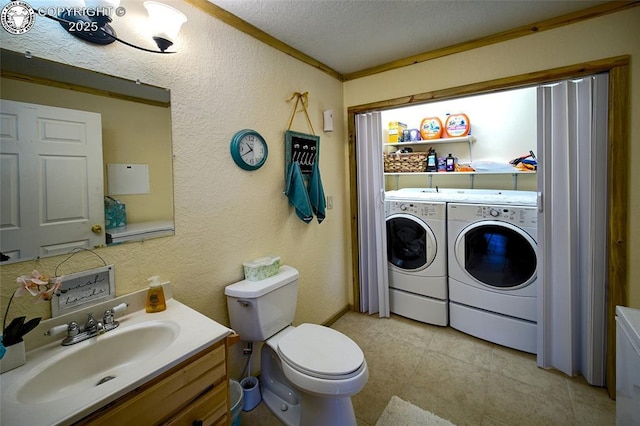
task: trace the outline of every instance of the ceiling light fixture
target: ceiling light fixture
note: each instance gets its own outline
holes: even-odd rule
[[[118,7],[121,0],[90,0],[85,3],[85,7],[71,8],[63,8],[57,17],[47,14],[45,16],[56,21],[71,34],[93,44],[107,45],[117,41],[131,47],[148,52],[169,54],[174,52],[166,51],[173,43],[182,25],[187,19],[183,13],[174,8],[155,1],[144,1],[144,6],[147,10],[149,22],[153,38],[160,50],[153,50],[138,46],[120,39],[111,25],[113,14],[120,16],[124,9]]]

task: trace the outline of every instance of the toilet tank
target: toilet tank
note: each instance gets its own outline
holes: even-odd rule
[[[295,268],[284,265],[279,268],[279,272],[275,275],[259,281],[252,281],[244,280],[226,287],[227,305],[232,329],[239,335],[241,340],[248,341],[264,341],[291,324],[295,315],[297,299],[298,279],[299,273]]]

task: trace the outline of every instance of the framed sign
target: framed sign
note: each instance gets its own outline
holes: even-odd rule
[[[114,265],[108,265],[103,267],[62,276],[62,283],[59,291],[60,295],[54,295],[51,302],[52,310],[52,316],[54,317],[84,308],[88,304],[93,304],[115,298]]]
[[[319,144],[320,140],[319,136],[311,135],[289,130],[285,135],[286,148],[285,149],[285,177],[289,166],[293,162],[298,162],[301,170],[304,177],[308,177],[311,174],[314,163],[319,160]]]

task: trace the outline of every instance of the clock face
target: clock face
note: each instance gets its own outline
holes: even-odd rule
[[[239,143],[239,150],[242,161],[249,166],[255,166],[261,163],[266,158],[266,145],[264,145],[261,139],[252,134],[243,136]]]
[[[264,164],[267,158],[268,152],[267,144],[262,136],[257,131],[246,129],[236,133],[232,139],[230,147],[232,157],[238,166],[246,170],[256,170]]]

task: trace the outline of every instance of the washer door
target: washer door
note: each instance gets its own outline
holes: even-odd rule
[[[535,280],[537,267],[536,243],[528,233],[514,225],[500,221],[481,221],[464,228],[457,237],[455,245],[455,252],[456,260],[462,269],[477,282],[493,289],[506,290],[523,288]]]
[[[405,271],[419,271],[431,265],[436,255],[436,240],[433,232],[426,223],[411,215],[400,213],[390,215],[386,218],[387,252],[388,261],[390,265]]]

